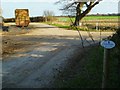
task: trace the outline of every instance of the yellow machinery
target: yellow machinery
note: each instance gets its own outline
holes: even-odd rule
[[[15,12],[15,20],[16,26],[20,26],[25,27],[23,26],[28,26],[30,22],[29,14],[29,10],[27,9],[16,9]]]

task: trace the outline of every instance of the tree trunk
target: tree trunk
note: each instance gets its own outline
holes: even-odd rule
[[[81,4],[80,2],[77,6],[76,11],[76,16],[75,21],[73,25],[74,26],[79,26],[79,24],[81,13],[80,4]]]
[[[100,2],[93,3],[95,4],[91,4],[94,2],[90,2],[90,3],[87,8],[83,13],[82,10],[84,3],[83,2],[79,2],[76,8],[76,14],[75,23],[74,21],[73,26],[79,26],[79,23],[82,19],[83,18],[90,12],[93,7],[99,3]]]
[[[73,25],[75,26],[79,26],[79,22],[80,20],[78,14],[75,19],[75,21]]]
[[[80,22],[84,16],[83,17],[81,13],[80,15],[77,15],[75,19],[75,21],[73,25],[75,26],[79,26],[80,24]]]

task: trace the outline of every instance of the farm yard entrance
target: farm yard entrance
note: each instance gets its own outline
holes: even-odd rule
[[[58,73],[62,71],[69,61],[71,57],[72,57],[76,54],[78,49],[82,51],[81,46],[81,42],[77,31],[70,30],[66,30],[49,25],[41,23],[30,23],[30,27],[27,28],[27,30],[25,28],[23,29],[24,33],[20,34],[17,31],[17,34],[11,32],[11,34],[5,32],[2,37],[3,37],[3,62],[2,60],[3,68],[3,88],[28,88],[35,88],[52,87],[51,85],[57,76]],[[91,32],[92,36],[96,43],[98,43],[100,39],[99,34],[99,32]],[[83,31],[81,31],[83,38],[89,41],[89,43],[93,44],[93,43],[89,36],[87,32]],[[108,36],[113,34],[115,32],[106,32],[102,33],[102,38],[104,38]],[[88,42],[83,42],[86,47],[88,46]],[[10,26],[10,30],[11,29],[15,28],[12,26]]]

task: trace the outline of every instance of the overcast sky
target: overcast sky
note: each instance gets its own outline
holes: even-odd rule
[[[56,0],[3,0],[1,1],[1,5],[3,12],[4,13],[2,13],[5,18],[14,17],[15,17],[14,14],[15,9],[21,8],[25,8],[29,9],[30,14],[31,18],[33,16],[41,16],[43,15],[43,11],[48,10],[50,10],[54,12],[56,16],[57,15],[62,15],[62,12],[59,10],[61,6],[59,4],[55,5],[54,2],[58,1]],[[90,13],[93,14],[99,13],[102,14],[114,13],[118,13],[118,1],[120,0],[102,0],[104,1],[100,2],[100,4],[94,7]]]

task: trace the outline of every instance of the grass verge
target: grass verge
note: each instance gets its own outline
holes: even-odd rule
[[[96,30],[96,26],[89,25],[85,26],[78,26],[77,29],[75,29],[77,28],[69,25],[56,24],[58,23],[56,23],[46,22],[46,24],[52,25],[58,27],[59,28],[63,28],[67,30],[76,30],[84,31],[88,31],[88,30],[92,32],[92,31],[95,32],[99,32],[101,30],[103,32],[107,32],[116,31],[116,28],[111,29],[113,28],[112,27],[108,27],[104,28],[105,27],[100,27],[101,29],[100,30]]]
[[[48,22],[47,23],[47,24],[55,26],[59,28],[63,28],[69,30],[76,30],[76,28],[74,27],[69,26],[71,25],[64,25],[53,23],[55,24]],[[77,27],[78,30],[83,31],[87,31],[88,29],[85,27]],[[97,31],[94,29],[89,29],[90,32],[91,31]]]
[[[71,65],[70,63],[66,69],[65,67],[65,70],[61,73],[59,73],[58,77],[55,81],[55,87],[60,88],[101,88],[102,82],[102,74],[103,58],[103,48],[100,46],[98,45],[94,47],[90,47],[86,49],[85,50],[81,55],[78,50],[78,54],[74,56],[71,60],[72,60]],[[106,87],[111,88],[116,88],[120,87],[119,84],[117,69],[118,67],[117,68],[118,61],[115,57],[115,49],[112,49],[110,52],[111,56],[110,54],[109,63],[109,75],[108,86]],[[74,61],[74,66],[73,64]]]

